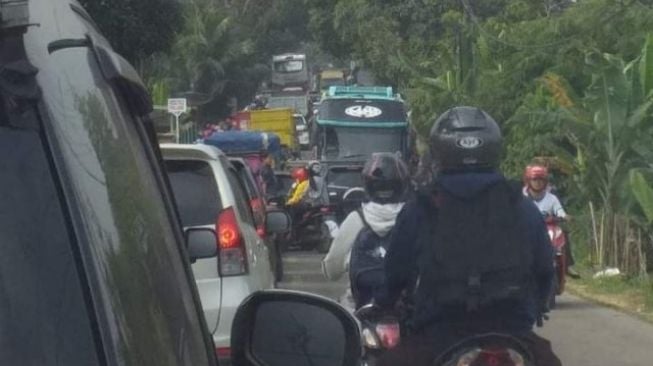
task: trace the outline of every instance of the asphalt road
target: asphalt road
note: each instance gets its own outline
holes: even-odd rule
[[[538,332],[553,343],[554,350],[566,366],[653,366],[653,325],[623,313],[597,305],[569,295],[559,298],[558,307],[551,315],[550,320]],[[291,252],[284,258],[286,273],[286,278],[279,287],[316,293],[337,300],[349,285],[346,278],[338,282],[327,282],[321,274],[320,260],[323,256],[315,253]]]

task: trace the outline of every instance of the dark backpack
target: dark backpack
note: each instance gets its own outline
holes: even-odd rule
[[[363,212],[359,209],[357,211],[363,223],[363,227],[359,232],[352,247],[349,268],[350,281],[352,288],[352,293],[357,303],[368,296],[362,296],[358,293],[361,289],[356,288],[360,274],[367,273],[376,272],[374,277],[379,278],[379,283],[374,287],[379,287],[383,286],[384,271],[384,262],[385,252],[388,248],[391,238],[391,231],[383,237],[380,236],[373,230],[365,219]]]
[[[437,196],[425,197],[423,201],[434,202],[430,209],[430,223],[436,223],[422,229],[420,236],[421,245],[420,262],[420,289],[432,293],[436,305],[445,306],[452,306],[470,311],[476,311],[507,301],[519,301],[532,298],[534,289],[534,280],[532,274],[533,253],[532,248],[525,235],[519,208],[522,198],[521,193],[505,180],[486,187],[486,190],[471,198],[457,197],[442,189],[438,190]]]

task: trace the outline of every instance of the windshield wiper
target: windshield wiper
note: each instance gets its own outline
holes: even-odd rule
[[[369,155],[367,154],[349,154],[351,155],[346,155],[338,157],[341,159],[355,158],[366,157]]]

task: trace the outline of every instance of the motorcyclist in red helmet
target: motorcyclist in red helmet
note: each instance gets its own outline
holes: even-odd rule
[[[527,166],[524,173],[524,185],[523,192],[525,196],[530,198],[533,202],[543,214],[553,216],[567,220],[570,219],[561,204],[557,196],[551,192],[549,184],[549,172],[547,167],[539,164],[533,164]],[[565,253],[567,260],[567,274],[578,279],[579,275],[573,268],[574,260],[572,254],[571,247],[571,243],[567,238],[567,243],[565,246]]]
[[[309,173],[307,169],[302,167],[294,169],[291,173],[292,178],[294,179],[294,183],[289,193],[287,202],[285,203],[289,206],[293,206],[299,204],[303,199],[308,191],[309,187]]]

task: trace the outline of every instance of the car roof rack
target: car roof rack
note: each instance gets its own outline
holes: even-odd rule
[[[328,96],[332,97],[336,96],[367,97],[372,97],[393,98],[394,96],[392,87],[368,87],[346,86],[331,86],[328,92]]]
[[[29,17],[28,0],[0,0],[0,29],[4,30],[8,29],[25,27],[29,25]]]

